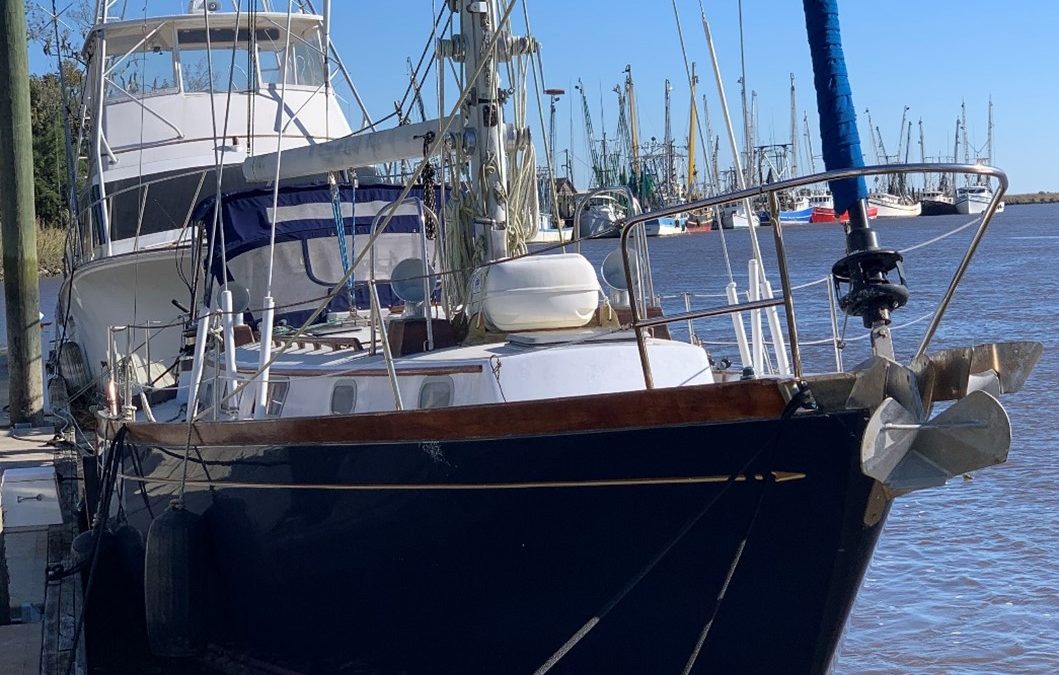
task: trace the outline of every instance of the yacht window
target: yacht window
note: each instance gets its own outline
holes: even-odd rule
[[[453,386],[452,378],[448,376],[427,377],[421,388],[419,398],[419,409],[427,409],[448,407],[452,404]]]
[[[107,69],[114,68],[107,77],[106,99],[115,101],[132,97],[138,98],[166,91],[171,92],[177,90],[172,48],[149,44],[130,54],[110,56],[107,60]]]
[[[353,412],[356,406],[357,389],[355,380],[339,380],[334,386],[331,399],[331,410],[332,414],[347,414]]]
[[[289,380],[271,380],[268,385],[268,394],[266,416],[271,418],[280,416],[282,411],[289,388]]]
[[[255,68],[247,42],[247,31],[228,28],[210,29],[208,43],[206,29],[178,29],[176,38],[180,46],[179,55],[181,81],[184,92],[228,92],[230,82],[232,91],[246,91],[256,88]],[[257,30],[259,39],[268,39],[279,32]],[[212,51],[212,65],[209,59]]]
[[[264,85],[280,85],[285,77],[288,85],[311,87],[315,88],[324,85],[324,65],[318,32],[314,29],[302,37],[291,35],[290,44],[290,57],[291,67],[287,68],[284,62],[285,50],[285,40],[278,34],[272,40],[259,40],[258,45],[261,79]]]

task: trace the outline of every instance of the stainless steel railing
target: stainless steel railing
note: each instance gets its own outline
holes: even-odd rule
[[[825,172],[752,187],[716,196],[709,197],[632,216],[626,220],[621,229],[620,244],[630,297],[636,297],[640,289],[634,289],[633,263],[630,259],[629,238],[635,232],[643,232],[643,225],[653,219],[757,197],[768,197],[773,218],[777,260],[782,288],[782,296],[774,299],[747,302],[648,319],[644,318],[636,302],[631,302],[632,325],[635,332],[646,388],[655,387],[646,345],[647,329],[652,326],[784,305],[795,376],[800,378],[802,369],[791,284],[776,193],[818,183],[843,179],[895,173],[943,173],[973,175],[997,179],[998,185],[977,229],[946,290],[932,314],[930,322],[915,356],[921,356],[929,346],[946,311],[1009,185],[1006,174],[999,169],[981,164],[969,165],[950,163],[917,163],[876,165]]]

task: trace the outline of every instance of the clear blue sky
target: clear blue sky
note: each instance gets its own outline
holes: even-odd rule
[[[869,107],[890,153],[894,152],[903,105],[914,124],[923,119],[928,157],[949,153],[961,99],[967,100],[969,141],[975,146],[985,146],[988,96],[994,101],[994,163],[1008,172],[1013,193],[1059,189],[1059,2],[1031,0],[1009,2],[913,0],[840,0],[843,40],[866,159],[872,161],[863,111]],[[670,0],[613,1],[528,0],[533,35],[541,42],[547,85],[568,91],[559,111],[559,153],[568,145],[570,102],[578,103],[572,86],[579,76],[585,82],[599,129],[599,90],[603,91],[609,134],[617,119],[613,86],[623,81],[625,65],[631,63],[638,93],[642,136],[663,136],[663,80],[672,80],[674,136],[686,137],[688,88]],[[393,0],[389,2],[334,1],[334,39],[374,117],[388,114],[407,84],[405,57],[418,58],[432,25],[434,8],[442,0]],[[785,142],[789,134],[789,72],[797,79],[799,119],[805,109],[815,130],[815,97],[801,1],[744,0],[747,82],[758,94],[759,140]],[[737,0],[705,0],[730,104],[738,106],[739,54]],[[690,59],[698,63],[701,93],[708,93],[716,132],[723,132],[696,0],[677,0]],[[580,112],[574,110],[574,153],[584,160]],[[187,6],[186,2],[151,1],[151,13]],[[30,62],[37,72],[53,67],[42,55],[34,54]],[[912,158],[918,160],[918,130],[914,127]],[[523,32],[521,5],[515,10],[517,32]],[[583,184],[585,164],[574,169]],[[722,140],[722,166],[730,152]],[[434,97],[427,94],[428,110]]]

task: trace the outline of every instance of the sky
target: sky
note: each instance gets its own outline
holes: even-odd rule
[[[967,130],[971,146],[985,148],[989,97],[994,103],[994,164],[1008,172],[1013,193],[1059,190],[1059,3],[1048,0],[1018,0],[1002,4],[981,0],[839,0],[844,49],[866,161],[873,161],[864,111],[869,108],[889,153],[895,152],[903,107],[914,125],[911,161],[919,161],[918,122],[922,118],[928,159],[952,154],[953,137],[962,99],[967,104]],[[601,0],[527,0],[531,34],[540,42],[546,86],[567,90],[558,108],[558,154],[569,146],[572,114],[576,181],[581,188],[588,174],[580,104],[572,85],[581,77],[588,92],[598,137],[602,97],[608,135],[613,135],[618,114],[614,86],[623,82],[625,65],[631,65],[638,98],[641,138],[663,135],[665,78],[671,80],[673,134],[680,144],[687,134],[688,84],[671,0],[609,1]],[[428,38],[440,0],[391,0],[387,2],[333,0],[333,39],[374,118],[389,114],[408,84],[406,57],[417,60]],[[794,0],[743,0],[746,77],[748,89],[758,92],[759,143],[789,141],[790,73],[796,79],[798,119],[808,111],[815,152],[819,154],[811,65],[801,3]],[[729,103],[738,122],[740,62],[738,0],[702,0],[712,31]],[[698,63],[699,94],[708,94],[715,132],[723,136],[718,99],[699,14],[699,0],[676,0],[689,59]],[[182,10],[187,2],[149,0],[151,14]],[[30,68],[39,73],[54,68],[54,62],[34,49]],[[521,0],[513,15],[516,33],[526,34]],[[432,85],[424,90],[428,111],[435,107]],[[142,9],[144,0],[129,0],[129,16]],[[727,144],[721,140],[722,167],[731,155]]]

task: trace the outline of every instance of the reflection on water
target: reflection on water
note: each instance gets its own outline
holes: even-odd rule
[[[1011,418],[1014,437],[1009,462],[939,488],[906,496],[895,504],[853,611],[836,668],[837,673],[1059,673],[1059,489],[1055,486],[1053,458],[1059,426],[1054,393],[1059,387],[1059,325],[1055,304],[1059,289],[1054,267],[1059,241],[1052,228],[1059,215],[1059,205],[1012,206],[998,216],[938,332],[935,348],[1016,339],[1038,340],[1045,344],[1045,353],[1023,392],[1003,399]],[[690,293],[688,301],[698,308],[721,304],[730,269],[721,253],[721,234],[715,232],[652,240],[651,250],[658,294]],[[913,298],[895,317],[895,340],[899,358],[907,360],[917,347],[929,313],[941,295],[974,229],[968,228],[940,243],[909,252],[905,270]],[[794,284],[806,284],[822,279],[843,250],[841,228],[831,225],[804,225],[785,229]],[[833,370],[834,360],[826,287],[818,282],[794,293],[808,371]],[[966,215],[877,222],[882,246],[906,248],[949,232],[969,221]],[[698,322],[692,327],[714,355],[738,361],[729,319]],[[749,249],[745,232],[724,233],[732,261],[731,276],[745,290]],[[870,353],[864,330],[856,319],[842,327],[847,343],[842,357],[849,366]],[[51,315],[59,287],[59,279],[41,280],[43,312]],[[597,266],[616,241],[587,241],[583,251]],[[780,288],[771,257],[772,232],[763,228],[761,241],[773,286]],[[668,312],[684,310],[684,298],[672,297],[665,302]],[[675,336],[687,336],[686,324],[672,326]]]

